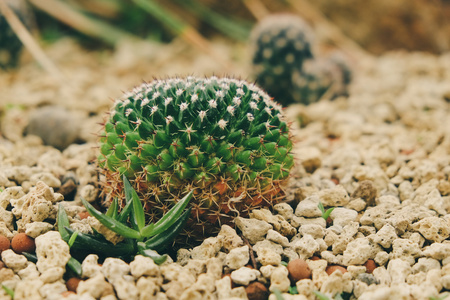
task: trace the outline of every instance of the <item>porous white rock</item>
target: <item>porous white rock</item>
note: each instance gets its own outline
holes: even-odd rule
[[[12,199],[19,199],[25,195],[24,191],[23,191],[22,187],[18,186],[13,186],[15,187],[9,187],[3,190],[0,194],[0,206],[5,209],[6,209]]]
[[[302,236],[307,235],[311,235],[314,239],[323,238],[325,234],[325,230],[324,229],[321,225],[315,224],[305,224],[299,228],[299,232]]]
[[[136,286],[134,279],[131,275],[124,275],[121,280],[116,280],[110,281],[113,286],[118,298],[118,299],[129,300],[138,300],[139,298],[139,292]]]
[[[376,234],[368,236],[368,237],[371,241],[380,245],[385,248],[390,248],[392,244],[392,242],[399,236],[397,236],[395,228],[391,225],[389,224],[385,224]]]
[[[36,255],[38,260],[36,264],[37,268],[41,273],[52,267],[58,267],[65,268],[65,267],[71,256],[69,251],[69,247],[67,243],[63,241],[58,231],[51,231],[39,236],[35,239],[36,247]]]
[[[136,285],[137,290],[138,288],[140,300],[149,300],[156,299],[156,295],[161,291],[162,278],[158,278],[142,276],[137,280]]]
[[[274,206],[274,211],[278,213],[280,215],[286,220],[288,221],[293,217],[294,213],[293,207],[286,203],[279,203],[275,205]]]
[[[346,266],[354,264],[363,264],[369,259],[374,258],[376,253],[381,250],[380,247],[371,243],[368,238],[364,237],[360,237],[362,238],[357,238],[349,243],[348,244],[346,249],[343,253],[343,258],[342,263]]]
[[[422,252],[418,245],[412,241],[408,239],[404,239],[398,238],[393,241],[392,245],[391,258],[394,259],[401,259],[408,262],[411,265],[415,263],[415,259],[420,256]]]
[[[313,196],[308,197],[302,201],[298,204],[295,210],[295,215],[299,217],[305,217],[310,218],[321,217],[323,212],[319,209],[318,204],[320,200],[319,199],[317,195],[313,195]]]
[[[46,184],[48,186],[54,188],[59,188],[61,185],[61,181],[52,174],[53,173],[47,172],[40,172],[34,174],[30,176],[29,180],[32,185],[36,185],[38,182],[42,182]]]
[[[67,287],[64,283],[60,281],[55,281],[57,282],[45,283],[44,281],[44,284],[39,290],[40,295],[44,298],[42,299],[50,300],[54,300],[61,299],[61,293],[67,291]]]
[[[90,254],[86,256],[81,265],[82,269],[82,274],[83,278],[91,278],[99,274],[102,274],[101,269],[102,271],[102,267],[98,264],[98,256],[94,254]]]
[[[52,283],[56,281],[62,280],[63,276],[65,272],[65,268],[59,267],[51,267],[42,272],[39,278],[44,284]]]
[[[31,280],[32,279],[36,279],[40,276],[40,272],[38,271],[36,266],[34,263],[30,262],[28,262],[26,267],[25,268],[18,271],[17,273],[20,277],[23,280],[27,279]]]
[[[276,251],[273,249],[266,247],[261,247],[256,251],[258,260],[261,264],[262,265],[272,265],[276,266],[281,264],[281,255]]]
[[[322,284],[321,288],[320,289],[321,292],[327,294],[335,295],[335,294],[344,292],[351,293],[353,286],[350,273],[346,272],[344,275],[342,272],[333,272]]]
[[[115,293],[111,284],[106,281],[104,276],[100,272],[98,274],[86,280],[79,282],[77,289],[77,294],[81,296],[86,295],[92,296],[93,298],[98,299],[107,295]]]
[[[250,217],[253,218],[263,221],[264,221],[273,226],[273,228],[272,229],[287,237],[291,237],[297,233],[296,229],[287,221],[280,215],[274,215],[267,209],[256,209],[258,210],[254,210],[250,213]]]
[[[439,243],[446,239],[450,236],[450,227],[448,222],[442,218],[436,217],[427,217],[417,222],[412,225],[412,229],[419,232],[428,240],[434,241]]]
[[[235,270],[245,266],[248,262],[250,258],[249,252],[249,248],[246,244],[246,246],[244,246],[232,249],[227,255],[225,261],[225,265],[231,269]]]
[[[130,266],[130,271],[133,276],[137,279],[140,277],[145,276],[150,276],[155,277],[160,275],[160,271],[159,267],[151,258],[143,256],[144,255],[136,255],[133,261],[129,264]]]
[[[221,229],[217,236],[221,244],[223,249],[227,252],[228,252],[235,248],[242,246],[244,243],[241,237],[236,233],[235,229],[231,227],[228,225],[222,225]]]
[[[312,257],[314,253],[320,250],[320,246],[319,244],[311,235],[307,234],[308,235],[305,235],[301,238],[291,242],[291,248],[298,253],[299,257],[302,259],[306,259]]]
[[[202,243],[201,245],[194,247],[191,251],[191,258],[194,259],[204,260],[215,257],[220,250],[222,246],[218,237],[210,237],[210,238],[206,238]]]
[[[448,257],[450,257],[450,244],[446,243],[434,243],[424,248],[422,253],[424,256],[433,258],[438,260],[442,260]]]
[[[129,274],[130,272],[130,266],[122,260],[117,258],[109,257],[107,258],[106,258],[101,268],[101,271],[104,276],[108,281],[112,283],[116,280],[121,280],[124,276]]]
[[[418,260],[412,267],[412,273],[425,272],[425,273],[431,270],[435,269],[439,270],[441,269],[441,265],[439,261],[435,259],[431,258],[422,257],[418,259]]]
[[[332,250],[334,254],[339,254],[344,252],[349,242],[352,241],[358,232],[359,227],[359,223],[357,222],[351,222],[344,227],[338,238],[332,245]]]
[[[326,189],[319,191],[318,196],[324,207],[330,207],[345,206],[350,200],[350,198],[346,190],[340,185],[339,185],[332,189]]]
[[[240,229],[243,235],[250,243],[254,244],[259,241],[264,240],[265,237],[269,229],[273,229],[273,226],[264,221],[259,220],[255,219],[247,219],[240,217],[236,217],[235,222],[236,226]]]
[[[251,269],[246,267],[242,267],[238,269],[231,272],[231,279],[234,283],[246,286],[247,285],[251,282],[255,280],[260,274],[259,270]]]
[[[17,254],[12,250],[8,249],[1,252],[1,254],[2,262],[9,268],[13,270],[17,273],[19,271],[27,267],[28,260],[25,256]]]
[[[289,272],[288,271],[286,267],[282,266],[281,267],[275,268],[271,273],[270,280],[271,284],[269,288],[269,289],[272,293],[275,289],[277,289],[282,292],[287,292],[289,289],[290,285],[290,281],[288,277]]]
[[[358,214],[359,213],[355,210],[342,207],[337,207],[331,212],[330,216],[333,221],[333,225],[339,225],[343,227],[351,222],[352,222],[356,221]]]
[[[284,247],[288,247],[289,245],[289,239],[285,236],[282,235],[278,232],[274,230],[270,229],[267,234],[266,237],[267,240],[271,241],[280,245]]]
[[[47,222],[31,222],[33,223],[29,223],[25,224],[25,233],[29,236],[33,238],[35,238],[53,229],[53,225]]]
[[[406,281],[407,276],[411,273],[411,266],[408,262],[398,258],[394,259],[391,259],[388,264],[387,269],[388,272],[391,278],[391,284],[398,284],[405,283]]]
[[[14,291],[14,299],[40,300],[44,298],[40,295],[39,289],[45,284],[40,280],[38,279],[33,279],[31,280],[23,280],[17,283],[17,285]]]

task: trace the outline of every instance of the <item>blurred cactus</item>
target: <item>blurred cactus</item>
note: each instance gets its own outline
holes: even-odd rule
[[[251,35],[252,51],[252,61],[257,83],[263,87],[267,92],[283,105],[287,105],[293,102],[291,77],[293,72],[300,69],[304,61],[313,57],[311,46],[313,35],[311,30],[307,24],[299,17],[287,14],[276,14],[263,19],[253,30]]]

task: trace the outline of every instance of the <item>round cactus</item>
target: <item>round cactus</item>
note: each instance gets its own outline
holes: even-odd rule
[[[311,48],[312,36],[312,32],[308,25],[298,16],[286,14],[276,14],[263,19],[254,29],[251,36],[252,50],[252,61],[257,83],[261,86],[272,96],[283,105],[286,105],[295,102],[291,93],[292,85],[291,81],[292,71],[301,69],[304,61],[313,57]]]
[[[104,127],[104,134],[101,138],[99,162],[106,179],[106,197],[110,200],[114,197],[124,195],[121,177],[124,173],[133,184],[145,206],[150,222],[159,219],[173,204],[190,190],[194,190],[194,196],[191,202],[192,215],[186,228],[190,235],[200,237],[217,231],[221,224],[229,224],[236,215],[247,215],[251,209],[270,206],[282,200],[284,196],[281,186],[286,180],[293,165],[292,145],[288,126],[281,114],[281,106],[275,102],[262,90],[256,86],[240,80],[214,77],[204,79],[193,77],[151,81],[142,85],[125,94],[122,99],[117,100]]]
[[[11,28],[9,24],[4,17],[0,11],[0,67],[3,68],[15,67],[18,63],[19,57],[23,47],[22,43]],[[27,5],[26,1],[20,0],[7,0],[6,3],[13,11],[19,18],[24,25],[30,29],[32,26],[34,19],[30,9]]]

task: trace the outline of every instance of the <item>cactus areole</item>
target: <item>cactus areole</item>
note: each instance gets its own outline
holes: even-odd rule
[[[145,205],[148,219],[152,222],[158,219],[189,191],[194,190],[194,196],[190,203],[192,210],[185,234],[198,238],[216,233],[222,224],[230,224],[237,215],[246,216],[253,208],[268,207],[281,201],[284,196],[281,186],[286,180],[293,165],[292,145],[288,126],[281,114],[281,106],[275,102],[260,88],[243,80],[216,77],[206,78],[186,77],[152,81],[135,88],[116,101],[104,126],[104,133],[101,138],[99,164],[105,177],[105,195],[108,200],[118,197],[123,200],[123,183],[121,178],[124,173],[131,181]]]

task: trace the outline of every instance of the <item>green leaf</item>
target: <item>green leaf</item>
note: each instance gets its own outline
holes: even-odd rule
[[[129,216],[132,211],[133,207],[132,204],[134,202],[130,201],[127,201],[125,207],[123,208],[121,212],[116,219],[121,223],[125,223],[127,220]],[[131,201],[131,198],[130,199]]]
[[[37,262],[37,256],[34,254],[26,252],[22,252],[21,254],[27,258],[27,260],[32,262],[35,263]]]
[[[318,207],[322,213],[323,215],[325,212],[325,210],[323,205],[322,202],[319,202]]]
[[[318,291],[313,291],[313,292],[318,299],[321,300],[330,300],[330,298],[326,295]]]
[[[140,233],[135,230],[130,228],[116,220],[103,214],[97,210],[88,202],[83,198],[81,198],[82,203],[86,208],[89,213],[93,216],[102,224],[109,229],[122,236],[127,238],[138,239],[142,237]]]
[[[299,294],[298,291],[297,287],[295,286],[290,286],[288,292],[288,293],[293,295],[298,294]]]
[[[128,179],[124,176],[123,175],[123,180],[124,184],[125,194],[127,201],[127,202],[131,200],[133,203],[133,213],[132,215],[136,222],[139,231],[142,232],[141,230],[145,225],[145,215],[143,207],[139,198],[136,192],[132,187]]]
[[[69,241],[67,242],[69,246],[69,248],[71,248],[75,241],[77,237],[79,232],[77,231],[75,231],[70,237]]]
[[[68,217],[64,208],[62,204],[59,204],[58,206],[57,221],[58,226],[58,230],[60,234],[62,239],[67,242],[68,242],[70,238],[70,234],[66,231],[65,227],[69,227],[70,226]]]
[[[187,209],[173,225],[165,231],[152,237],[145,242],[145,248],[154,250],[159,251],[163,250],[171,243],[172,243],[175,238],[184,227],[190,215],[191,208]]]
[[[106,215],[115,219],[117,219],[118,211],[117,213],[118,205],[118,199],[116,198],[115,197],[105,214]]]
[[[273,291],[273,292],[275,295],[277,300],[285,300],[284,297],[283,297],[281,292],[278,288],[274,288]]]
[[[2,284],[2,288],[13,300],[15,295],[13,290]]]
[[[326,220],[327,220],[331,213],[335,208],[336,207],[333,207],[328,209],[323,213],[322,217]]]
[[[176,204],[155,224],[151,224],[143,228],[141,231],[142,236],[147,238],[158,234],[168,229],[171,225],[175,223],[189,202],[193,195],[193,191],[191,191],[182,199]]]
[[[67,264],[66,265],[69,269],[73,271],[78,277],[81,277],[82,273],[82,267],[80,262],[74,258],[72,257],[71,256]]]
[[[159,265],[165,262],[167,258],[167,255],[159,255],[155,250],[147,249],[145,248],[145,244],[141,242],[139,242],[138,245],[138,252],[143,255],[151,258],[155,263]]]
[[[91,251],[98,254],[106,256],[122,256],[131,255],[136,253],[136,248],[133,240],[126,240],[122,242],[115,245],[112,243],[102,238],[101,239],[89,234],[84,234],[79,232],[76,240],[73,245],[72,249],[86,250]],[[73,229],[67,228],[66,229],[70,234],[74,233]]]

